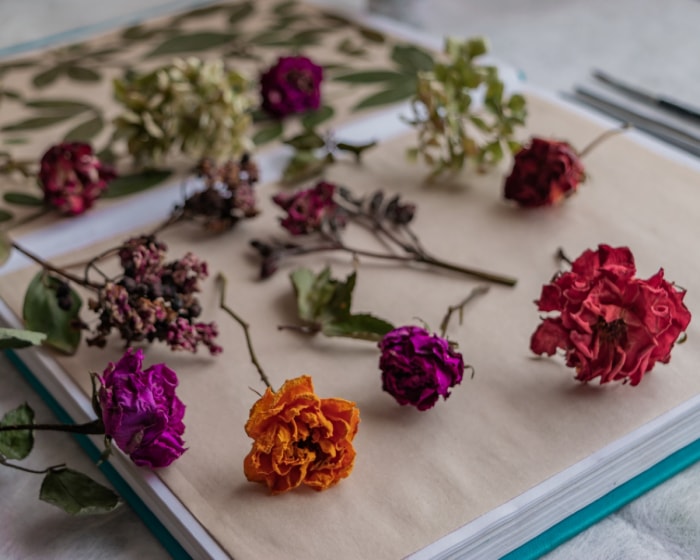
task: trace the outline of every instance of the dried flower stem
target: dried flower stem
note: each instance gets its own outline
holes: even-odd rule
[[[459,312],[460,325],[462,322],[462,318],[464,307],[477,297],[486,294],[489,290],[489,286],[477,286],[471,290],[471,291],[462,301],[455,305],[449,306],[447,311],[440,325],[441,337],[445,339],[446,332],[453,313]]]
[[[11,222],[5,227],[1,230],[6,232],[10,230],[27,224],[49,213],[53,209],[48,206],[45,206],[36,212],[27,215],[22,218],[18,219],[17,221]]]
[[[8,462],[5,458],[0,455],[0,464],[7,467],[21,471],[26,473],[35,474],[46,474],[53,471],[61,470],[66,468],[66,464],[64,463],[47,467],[45,469],[41,470],[32,469]]]
[[[217,282],[220,286],[221,291],[219,307],[223,310],[237,322],[243,329],[250,358],[257,370],[263,383],[272,390],[272,386],[268,378],[258,360],[254,349],[250,335],[250,328],[248,323],[244,320],[227,305],[225,300],[227,281],[226,277],[222,273],[218,273],[216,278]]]
[[[583,158],[601,143],[611,137],[621,133],[628,129],[632,127],[631,123],[623,123],[619,128],[611,129],[604,132],[598,136],[592,141],[579,153],[579,157]]]
[[[39,265],[45,270],[59,275],[66,279],[86,288],[99,289],[100,286],[89,281],[87,279],[81,278],[55,266],[29,251],[13,241],[12,243],[12,247]]]
[[[0,426],[0,432],[9,431],[29,430],[32,431],[38,430],[49,431],[60,431],[69,433],[84,434],[105,434],[105,428],[102,420],[98,420],[93,421],[82,424],[26,424],[4,425]]]

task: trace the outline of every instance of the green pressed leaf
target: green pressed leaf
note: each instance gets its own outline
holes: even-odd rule
[[[7,132],[16,131],[32,130],[49,127],[64,121],[72,116],[70,115],[60,114],[62,115],[57,115],[38,117],[34,117],[6,125],[0,130]]]
[[[70,514],[77,515],[108,513],[120,506],[122,502],[118,495],[112,490],[98,483],[83,473],[70,469],[50,471],[43,480],[40,491],[40,499],[58,507]]]
[[[32,430],[0,431],[0,454],[9,459],[16,460],[21,460],[28,456],[32,449],[34,441]],[[15,409],[6,413],[0,421],[0,426],[19,425],[34,424],[34,411],[25,403]]]
[[[313,151],[301,150],[293,154],[282,175],[282,181],[286,183],[294,183],[308,179],[322,172],[328,163],[328,160],[324,157],[316,156]]]
[[[322,324],[321,332],[327,336],[346,337],[374,341],[379,341],[387,333],[396,328],[392,324],[382,319],[369,314],[352,314],[340,321],[335,321]]]
[[[284,16],[285,15],[289,15],[290,12],[295,8],[297,4],[296,0],[284,0],[276,5],[273,10],[275,14]]]
[[[395,103],[405,100],[409,98],[416,93],[416,82],[412,79],[407,79],[404,81],[393,83],[391,88],[380,91],[366,97],[353,107],[353,111]]]
[[[0,231],[0,267],[8,260],[11,254],[12,248],[12,243],[8,235],[4,231]]]
[[[84,82],[95,82],[100,81],[101,75],[96,71],[89,68],[78,66],[73,66],[66,67],[66,73],[69,78],[75,81]]]
[[[101,116],[97,115],[81,123],[66,133],[64,137],[64,141],[78,141],[89,142],[103,130],[104,126],[104,122]]]
[[[19,145],[28,143],[29,141],[27,138],[23,137],[18,137],[14,138],[7,138],[3,140],[3,143],[7,145]]]
[[[50,68],[35,75],[32,80],[33,85],[37,88],[43,88],[53,83],[60,75],[64,73],[66,69],[65,65],[59,65]]]
[[[157,34],[160,31],[156,29],[147,29],[141,25],[137,25],[128,28],[124,30],[121,36],[124,39],[132,41],[136,41],[150,38]]]
[[[7,202],[13,204],[23,206],[37,207],[45,205],[42,198],[32,195],[20,192],[16,192],[7,192],[3,195],[3,199]]]
[[[324,106],[315,111],[304,114],[300,120],[302,126],[307,129],[311,129],[330,119],[334,116],[334,109],[329,106]]]
[[[372,42],[380,44],[385,42],[386,38],[384,34],[378,31],[372,29],[366,28],[361,28],[359,31],[362,37]]]
[[[0,87],[0,99],[5,98],[13,99],[16,100],[20,100],[22,97],[20,93],[18,91]]]
[[[261,128],[254,134],[252,139],[255,145],[258,146],[268,143],[280,137],[283,132],[283,125],[281,121],[273,121]]]
[[[110,182],[106,191],[103,193],[102,198],[116,198],[140,192],[159,184],[166,180],[173,173],[169,170],[148,170],[143,172],[128,175],[120,176]]]
[[[425,50],[411,45],[397,45],[392,49],[391,59],[406,73],[413,76],[421,71],[428,71],[433,70],[434,62],[432,55]]]
[[[314,29],[310,29],[299,31],[291,36],[287,42],[289,46],[302,47],[316,45],[320,42],[321,36],[328,31],[326,28],[318,28]]]
[[[234,5],[229,8],[229,21],[231,24],[240,22],[247,18],[255,12],[254,7],[252,2],[242,2]]]
[[[0,65],[0,77],[6,72],[11,70],[28,68],[36,65],[36,61],[32,60],[25,60],[19,61],[6,63]]]
[[[324,139],[316,133],[310,130],[308,130],[301,134],[284,141],[284,143],[291,146],[297,150],[308,151],[314,150],[323,147],[325,143]]]
[[[297,301],[297,307],[299,316],[302,321],[311,322],[315,322],[315,310],[310,299],[309,295],[313,287],[316,276],[310,269],[302,267],[293,271],[290,275],[290,277],[295,293]]]
[[[195,52],[200,52],[227,44],[235,38],[236,34],[232,33],[212,32],[194,32],[174,36],[166,40],[158,46],[146,56],[147,58],[157,56],[179,54]]]
[[[368,53],[367,49],[364,46],[356,44],[352,40],[348,38],[344,38],[337,44],[336,49],[339,52],[351,56],[362,56]]]
[[[172,21],[173,24],[178,24],[185,20],[190,19],[209,16],[219,12],[226,7],[222,5],[217,5],[195,9],[174,17]]]
[[[24,104],[28,107],[44,110],[49,113],[59,113],[68,116],[73,116],[95,108],[91,105],[83,102],[66,99],[36,99],[28,101]]]
[[[347,83],[360,84],[366,84],[397,81],[406,81],[406,75],[395,71],[385,70],[368,70],[337,76],[333,78],[335,81],[339,81]]]
[[[14,216],[14,214],[13,213],[9,211],[4,209],[0,209],[0,223],[6,222],[12,220]]]
[[[17,349],[40,344],[46,339],[46,334],[40,332],[22,329],[4,328],[0,328],[0,350],[11,349]]]
[[[279,30],[274,31],[265,31],[257,34],[249,38],[249,42],[261,46],[289,46],[288,40],[281,34]]]
[[[26,327],[30,330],[42,332],[47,335],[46,344],[66,354],[73,354],[79,345],[81,337],[81,331],[76,324],[82,304],[79,294],[70,288],[71,307],[65,311],[58,306],[56,291],[61,284],[60,280],[39,270],[30,283],[25,294],[23,305],[23,316]]]

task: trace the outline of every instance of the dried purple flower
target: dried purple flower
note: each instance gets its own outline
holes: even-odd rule
[[[323,79],[323,69],[308,58],[301,56],[294,56],[290,57],[280,57],[275,65],[268,69],[260,78],[260,82],[263,110],[276,117],[282,118],[292,114],[318,109],[321,101],[321,95],[320,86]]]
[[[281,219],[281,225],[293,235],[304,235],[320,231],[325,224],[334,229],[338,229],[344,227],[346,223],[346,216],[333,198],[337,187],[330,182],[320,181],[312,188],[295,192],[291,194],[285,193],[279,193],[273,197],[273,202],[287,212],[287,216]]]

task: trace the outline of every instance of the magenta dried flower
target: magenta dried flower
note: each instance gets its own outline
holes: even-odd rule
[[[321,181],[312,188],[298,191],[291,194],[279,193],[273,197],[273,202],[287,212],[287,216],[281,219],[281,225],[293,235],[304,235],[320,231],[326,224],[334,229],[343,228],[346,222],[346,216],[333,198],[337,187],[330,182]]]
[[[101,386],[96,394],[106,435],[139,466],[158,468],[168,466],[186,451],[182,437],[186,427],[183,422],[185,406],[176,395],[178,380],[176,373],[164,364],[157,364],[142,370],[143,354],[140,349],[135,351],[128,350],[116,364],[110,363],[99,379]]]
[[[96,199],[102,194],[116,174],[113,168],[100,162],[89,144],[78,142],[66,142],[51,147],[43,156],[40,162],[40,169],[38,175],[39,181],[44,194],[46,204],[57,209],[65,215],[80,215],[92,207]]]
[[[402,405],[411,405],[422,411],[433,407],[440,396],[446,399],[450,394],[449,389],[462,381],[465,367],[461,353],[455,351],[447,340],[429,332],[422,328],[413,326],[404,326],[393,330],[386,334],[379,343],[381,354],[379,365],[382,372],[383,390],[389,393]]]
[[[318,109],[321,101],[321,95],[320,86],[323,79],[323,69],[308,58],[301,56],[294,56],[290,57],[280,57],[276,64],[263,73],[260,79],[260,84],[263,110],[276,117],[282,118],[292,114]]]

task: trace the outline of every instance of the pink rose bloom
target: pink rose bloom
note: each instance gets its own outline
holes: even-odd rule
[[[100,162],[89,144],[77,142],[66,142],[51,147],[42,157],[38,176],[40,184],[43,190],[46,203],[67,215],[80,215],[92,207],[95,201],[107,187],[109,182],[117,176],[113,168]]]
[[[123,452],[127,453],[136,465],[153,468],[166,467],[185,452],[182,436],[185,429],[183,421],[185,407],[175,393],[178,382],[176,373],[164,364],[156,364],[142,371],[143,354],[140,349],[135,351],[128,350],[116,364],[110,364],[100,378],[101,386],[97,394],[106,436],[110,437]]]
[[[268,69],[260,78],[260,82],[263,110],[272,115],[281,118],[293,114],[318,109],[321,101],[320,87],[323,77],[323,69],[304,56],[293,56],[291,57],[280,57],[275,65]]]
[[[462,381],[465,366],[461,354],[453,349],[448,341],[421,328],[413,326],[405,326],[393,330],[386,334],[379,343],[381,354],[379,365],[382,372],[383,390],[389,393],[402,405],[412,405],[422,411],[433,407],[440,396],[446,399],[450,394],[449,389]]]
[[[558,348],[565,352],[567,366],[576,368],[576,379],[585,382],[599,378],[601,383],[622,380],[636,386],[645,374],[651,370],[657,362],[668,363],[673,346],[690,322],[692,316],[682,301],[686,293],[664,279],[663,268],[647,280],[636,278],[634,260],[629,249],[600,245],[597,251],[586,250],[573,264],[571,271],[560,274],[549,284],[543,286],[540,298],[536,303],[540,311],[559,313],[554,317],[545,317],[531,338],[531,350],[537,354],[553,355]]]
[[[287,216],[281,219],[281,225],[293,235],[304,235],[319,231],[324,223],[332,224],[336,227],[343,227],[346,221],[345,216],[340,210],[334,199],[335,185],[321,180],[314,188],[299,191],[290,194],[286,193],[279,193],[273,197],[273,202],[287,212]]]

